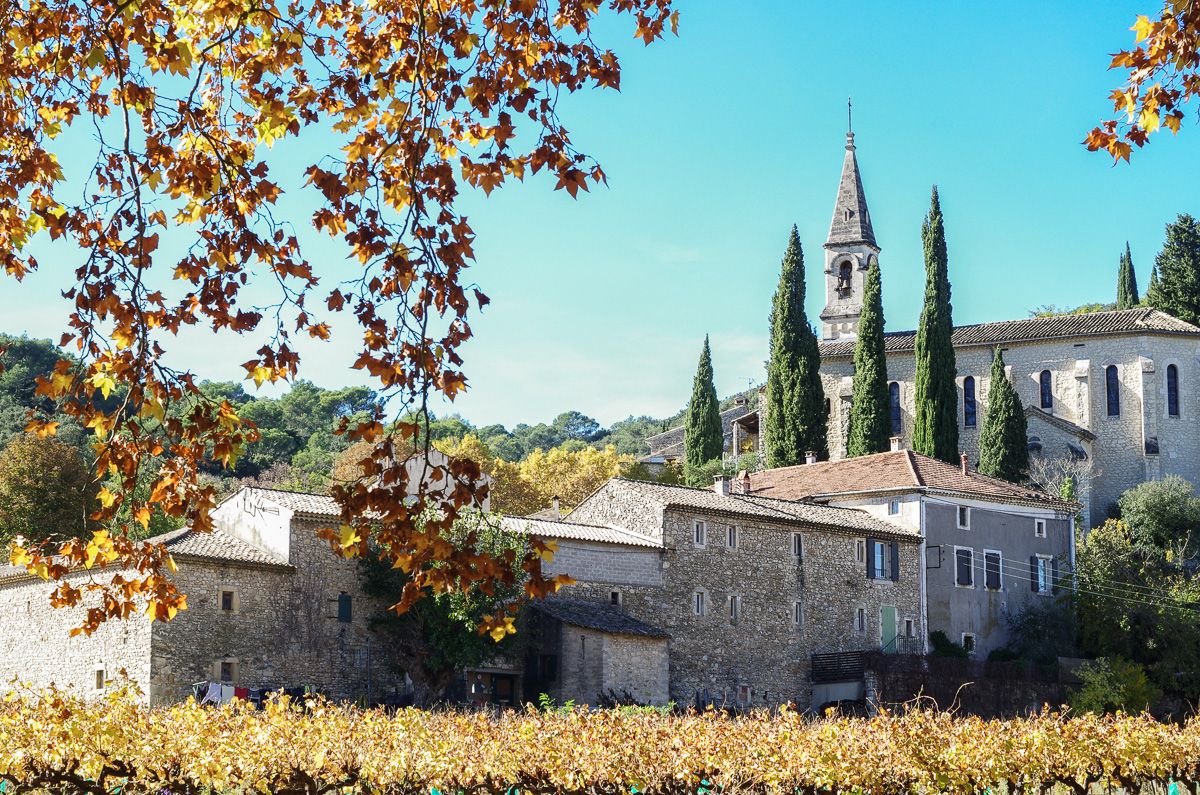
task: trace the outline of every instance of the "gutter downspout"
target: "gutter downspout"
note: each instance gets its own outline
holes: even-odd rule
[[[1071,571],[1072,587],[1073,593],[1077,587],[1076,574],[1076,514],[1071,513],[1069,520],[1069,559]]]
[[[919,585],[920,620],[922,632],[921,646],[923,654],[929,654],[928,643],[929,634],[927,620],[927,559],[926,496],[922,494],[919,501],[920,509],[920,528],[919,561],[920,568]]]

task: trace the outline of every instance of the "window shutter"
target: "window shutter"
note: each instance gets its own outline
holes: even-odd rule
[[[1038,560],[1036,555],[1030,557],[1030,569],[1031,591],[1038,592]]]
[[[1058,573],[1058,562],[1056,558],[1051,560],[1051,593],[1057,593],[1059,588],[1058,582],[1059,578]]]
[[[877,540],[869,538],[866,541],[866,565],[867,577],[870,579],[876,579],[877,575],[875,567],[875,547]]]
[[[899,581],[899,547],[898,542],[891,542],[890,546],[891,566],[891,581]]]

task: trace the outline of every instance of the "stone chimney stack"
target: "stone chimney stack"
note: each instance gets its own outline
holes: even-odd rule
[[[968,468],[969,466],[969,462],[968,455],[964,452],[960,455],[961,465],[961,470],[963,475],[965,476],[969,474]]]
[[[889,440],[890,442],[890,450],[894,452],[904,449],[903,441],[903,437],[899,436],[891,436]]]
[[[806,451],[805,456],[805,464],[813,464],[817,462],[817,457],[815,451]]]
[[[743,470],[740,474],[739,479],[740,488],[739,493],[744,494],[748,494],[752,493],[751,478],[750,474],[747,470]]]
[[[715,475],[714,478],[713,491],[719,495],[726,496],[730,494],[730,479],[727,475]]]
[[[561,519],[560,500],[558,496],[552,496],[552,509],[555,519]]]

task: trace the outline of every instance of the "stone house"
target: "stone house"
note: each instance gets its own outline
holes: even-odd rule
[[[745,475],[740,484],[747,493],[779,498],[808,500],[844,507],[853,507],[917,532],[921,538],[921,580],[928,631],[940,630],[980,659],[1008,641],[1008,616],[1024,607],[1051,599],[1074,568],[1076,503],[1060,500],[1040,491],[982,475],[968,468],[965,459],[960,467],[908,450],[899,449],[886,453],[763,471]]]
[[[184,529],[151,539],[164,545],[177,563],[174,583],[188,598],[188,608],[170,622],[151,622],[145,615],[105,623],[93,635],[70,637],[69,630],[80,623],[80,609],[50,609],[47,598],[52,586],[13,566],[0,570],[0,611],[11,619],[0,624],[0,680],[6,687],[15,677],[36,687],[55,683],[87,694],[100,692],[123,670],[152,705],[179,701],[191,694],[194,682],[221,681],[235,687],[309,687],[337,699],[372,700],[404,687],[387,654],[368,626],[368,618],[379,606],[362,593],[356,561],[337,558],[315,532],[330,521],[330,498],[246,487],[220,504],[214,512],[215,531],[201,534]],[[67,576],[76,585],[92,574],[81,570]]]
[[[697,489],[616,478],[583,501],[568,517],[574,526],[595,534],[618,531],[622,540],[631,535],[647,541],[641,552],[624,551],[615,559],[603,551],[616,546],[612,540],[596,541],[590,557],[562,542],[548,570],[572,576],[577,582],[563,590],[563,597],[619,608],[623,614],[667,635],[668,698],[680,704],[774,705],[790,701],[805,708],[834,700],[810,679],[814,656],[873,651],[921,651],[926,632],[922,613],[920,539],[916,528],[897,525],[858,510],[733,493],[729,479],[719,479],[712,489]],[[554,664],[563,680],[575,675],[569,668],[581,663],[564,653]],[[597,693],[560,689],[562,697],[595,704]],[[851,676],[848,698],[861,698],[861,672]],[[548,531],[540,523],[529,531],[561,538],[564,530]],[[646,655],[656,672],[662,664]]]
[[[736,459],[740,454],[759,451],[759,436],[758,407],[760,395],[756,393],[751,397],[738,397],[732,406],[723,410],[719,414],[723,432],[725,457]],[[677,426],[645,439],[650,452],[639,460],[653,467],[682,461],[684,453],[684,426]]]

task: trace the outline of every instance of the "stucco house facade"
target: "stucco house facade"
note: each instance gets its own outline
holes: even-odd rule
[[[1074,570],[1076,503],[1061,500],[1037,490],[989,477],[969,469],[965,460],[958,467],[902,448],[886,453],[749,473],[740,484],[748,494],[803,500],[858,509],[917,532],[921,539],[921,577],[929,632],[940,631],[980,659],[1007,644],[1009,617],[1025,607],[1052,599]]]

